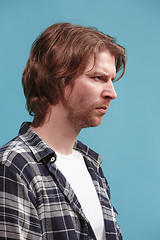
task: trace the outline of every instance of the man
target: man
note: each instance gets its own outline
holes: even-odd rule
[[[22,77],[22,83],[29,113],[34,116],[32,123],[23,123],[18,136],[0,149],[0,239],[12,239],[53,240],[78,240],[82,239],[113,240],[122,239],[121,231],[115,219],[117,214],[110,201],[110,194],[108,184],[104,177],[100,166],[101,160],[99,155],[76,139],[82,128],[99,126],[110,105],[111,101],[117,97],[113,84],[117,72],[122,69],[121,78],[125,71],[125,49],[116,43],[113,38],[94,29],[65,23],[59,23],[51,26],[42,33],[32,45],[31,53]]]

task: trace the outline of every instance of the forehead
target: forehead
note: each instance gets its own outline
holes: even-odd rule
[[[111,75],[114,77],[115,77],[116,73],[115,58],[110,52],[106,50],[107,51],[101,51],[96,54],[97,55],[92,55],[89,59],[87,63],[85,68],[84,73],[88,73],[101,72]]]

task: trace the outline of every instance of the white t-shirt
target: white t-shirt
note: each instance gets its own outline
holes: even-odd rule
[[[73,151],[71,155],[63,155],[56,152],[57,156],[57,159],[56,164],[59,169],[63,174],[71,186],[77,197],[80,203],[84,213],[86,217],[89,221],[97,238],[97,240],[105,240],[105,234],[104,221],[101,207],[97,193],[90,175],[85,164],[84,159],[80,152],[73,150]]]

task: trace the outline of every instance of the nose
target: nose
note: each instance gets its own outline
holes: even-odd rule
[[[109,97],[109,98],[114,99],[118,98],[117,97],[117,94],[114,87],[113,82],[110,80],[111,81],[107,82],[104,88],[102,93],[102,97],[105,99]]]

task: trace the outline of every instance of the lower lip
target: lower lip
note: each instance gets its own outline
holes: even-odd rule
[[[100,113],[105,114],[107,113],[107,109],[99,108],[97,109]]]

